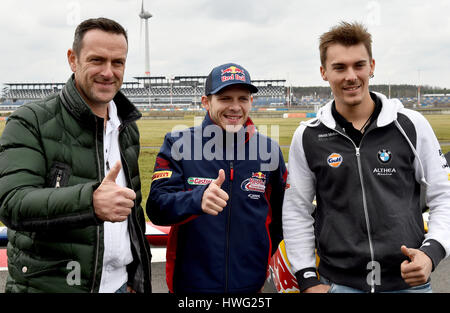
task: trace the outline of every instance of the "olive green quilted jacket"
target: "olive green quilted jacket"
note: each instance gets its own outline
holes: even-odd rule
[[[10,116],[0,140],[0,219],[8,228],[8,268],[9,272],[5,292],[98,292],[102,273],[103,245],[103,223],[95,216],[92,201],[93,191],[99,186],[104,176],[103,157],[103,119],[95,116],[77,91],[72,75],[61,92],[40,101],[23,105]],[[139,148],[139,133],[135,121],[142,116],[122,93],[118,92],[114,99],[122,122],[119,138],[123,166],[129,187],[135,190],[137,196],[128,224],[134,261],[128,266],[129,285],[139,292],[151,292],[150,248],[145,238],[145,220],[141,204],[141,187],[138,164]]]

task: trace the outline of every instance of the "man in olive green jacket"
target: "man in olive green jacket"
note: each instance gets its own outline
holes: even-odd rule
[[[72,49],[67,54],[70,67],[74,73],[60,92],[38,102],[27,104],[16,110],[10,117],[0,140],[0,219],[8,228],[8,268],[9,272],[5,292],[151,292],[150,248],[145,238],[145,219],[141,205],[141,187],[138,164],[139,148],[139,133],[135,121],[141,117],[140,113],[119,90],[122,84],[128,45],[126,30],[114,21],[103,18],[85,20],[77,28]]]

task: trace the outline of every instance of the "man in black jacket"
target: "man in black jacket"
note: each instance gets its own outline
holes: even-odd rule
[[[429,281],[430,273],[450,251],[450,191],[449,170],[431,126],[420,113],[404,108],[398,99],[388,99],[382,94],[369,92],[369,80],[373,75],[376,61],[372,58],[371,37],[363,25],[356,23],[351,24],[343,22],[320,37],[321,77],[330,84],[335,99],[319,110],[317,118],[301,124],[293,136],[289,158],[289,178],[283,208],[283,227],[287,254],[302,292],[432,292]],[[425,235],[422,216],[421,185],[426,186],[426,200],[430,211],[429,230]],[[318,270],[320,281],[317,276],[314,253],[315,248],[320,258]],[[316,197],[317,209],[310,204]]]

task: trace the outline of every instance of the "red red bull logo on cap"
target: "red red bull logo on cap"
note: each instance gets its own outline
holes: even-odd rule
[[[327,160],[327,164],[331,167],[335,168],[339,167],[342,163],[343,162],[343,158],[340,154],[336,153],[332,153],[332,154],[328,156]]]
[[[221,70],[222,74],[223,75],[229,73],[233,73],[233,74],[237,73],[244,74],[244,71],[241,69],[235,66],[231,66],[225,69]]]
[[[231,66],[227,68],[222,70],[221,71],[222,79],[221,77],[222,82],[228,81],[231,80],[236,80],[245,81],[245,71],[235,66]]]

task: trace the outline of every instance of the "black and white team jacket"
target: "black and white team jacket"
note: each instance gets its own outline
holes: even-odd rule
[[[433,260],[433,269],[450,251],[450,170],[431,126],[420,113],[404,108],[398,99],[387,99],[383,94],[373,93],[382,101],[382,108],[378,117],[366,131],[358,148],[335,121],[331,113],[332,101],[319,110],[317,118],[301,123],[293,137],[289,155],[287,188],[283,206],[283,228],[288,258],[302,290],[318,283],[315,265],[315,248],[320,258],[318,273],[333,282],[372,292],[409,288],[400,275],[400,265],[406,258],[401,252],[401,245],[422,250]],[[426,201],[430,211],[428,233],[424,232],[420,194],[421,186],[426,187]],[[317,203],[317,209],[311,204],[315,196]]]

